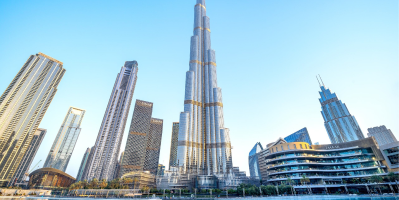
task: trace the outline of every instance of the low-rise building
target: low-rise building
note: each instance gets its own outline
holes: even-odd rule
[[[273,184],[280,184],[286,182],[288,177],[296,184],[300,185],[302,176],[308,177],[311,184],[322,184],[326,183],[333,184],[342,184],[344,181],[347,182],[354,178],[363,178],[371,176],[375,174],[385,175],[388,167],[382,164],[384,158],[373,138],[367,138],[360,140],[337,144],[321,145],[316,145],[310,146],[304,142],[297,142],[275,145],[269,148],[270,154],[265,157],[267,168],[267,182]]]
[[[29,188],[42,189],[52,189],[67,188],[73,183],[77,180],[76,179],[70,175],[60,170],[53,168],[42,168],[37,170],[36,170],[29,174]]]

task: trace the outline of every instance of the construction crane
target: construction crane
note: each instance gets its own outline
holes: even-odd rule
[[[31,170],[24,174],[26,175],[24,177],[23,180],[27,180],[26,179],[29,175],[35,168],[37,166],[38,168],[39,163],[43,160],[40,160],[37,164],[32,167]]]

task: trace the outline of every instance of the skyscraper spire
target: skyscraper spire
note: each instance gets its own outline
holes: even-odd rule
[[[205,0],[198,0],[194,7],[194,28],[191,40],[189,69],[186,73],[186,86],[184,104],[184,111],[180,115],[178,145],[178,150],[177,157],[179,161],[179,167],[184,172],[188,172],[190,168],[196,173],[200,173],[201,169],[205,168],[205,173],[210,174],[227,173],[232,167],[231,146],[228,128],[224,128],[223,107],[221,89],[217,85],[217,80],[215,52],[211,47],[210,30],[210,20],[206,13]],[[219,161],[218,157],[222,158]]]
[[[321,113],[325,122],[324,123],[326,129],[329,136],[330,140],[332,144],[347,142],[361,139],[365,138],[354,116],[351,115],[346,105],[339,100],[336,94],[325,88],[324,84],[320,87],[322,91],[319,92],[321,97],[319,100],[322,107]]]

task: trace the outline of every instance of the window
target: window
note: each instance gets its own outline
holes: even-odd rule
[[[300,148],[303,149],[302,144],[300,144]]]
[[[288,150],[290,150],[290,146],[288,144],[287,146]]]
[[[297,149],[296,144],[294,144],[294,149]]]
[[[276,147],[276,152],[278,152],[278,147]]]
[[[282,152],[284,150],[283,146],[281,146]]]

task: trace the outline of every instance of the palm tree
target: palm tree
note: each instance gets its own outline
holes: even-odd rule
[[[377,183],[378,188],[381,194],[380,184],[379,186],[378,182],[379,183],[383,182],[383,178],[380,176],[376,175],[372,175],[369,179],[371,183],[372,182]]]
[[[396,178],[397,180],[397,174],[396,176],[394,172],[389,172],[387,175],[387,177],[390,182],[394,182],[395,180]]]
[[[310,181],[310,179],[308,177],[307,178],[305,174],[303,174],[301,179],[300,180],[302,184],[305,183],[311,182]]]
[[[96,188],[97,186],[98,188],[98,181],[99,183],[98,179],[94,178],[89,184],[92,189]]]
[[[133,179],[134,183],[134,190],[136,187],[136,183],[140,180],[136,177]]]
[[[107,187],[108,184],[105,179],[103,179],[100,184],[100,188],[103,189],[106,187]]]

